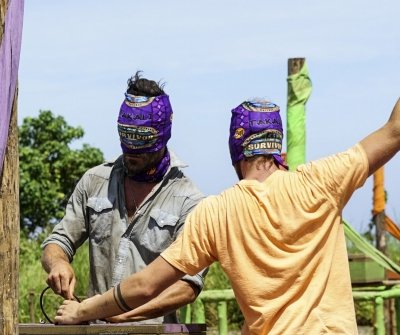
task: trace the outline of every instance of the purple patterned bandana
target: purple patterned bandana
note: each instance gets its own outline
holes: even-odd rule
[[[166,148],[163,158],[158,162],[157,166],[154,167],[147,171],[131,176],[128,177],[138,182],[149,182],[147,183],[153,182],[157,183],[160,182],[167,171],[170,165],[170,155],[168,150]]]
[[[229,143],[232,165],[246,157],[251,157],[255,155],[272,155],[277,163],[287,168],[287,166],[281,156],[283,133],[281,117],[279,113],[280,109],[276,104],[266,101],[245,101],[237,107],[232,110]]]
[[[126,93],[125,96],[126,97],[121,106],[118,121],[118,131],[120,138],[122,152],[135,154],[155,152],[165,147],[171,135],[172,116],[173,112],[168,95],[162,95],[154,97],[135,96]]]

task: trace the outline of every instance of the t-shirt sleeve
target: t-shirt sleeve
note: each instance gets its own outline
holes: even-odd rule
[[[215,238],[216,230],[213,224],[217,217],[216,213],[217,205],[215,197],[210,197],[200,202],[198,206],[188,215],[182,232],[178,237],[161,255],[167,262],[181,271],[188,274],[193,275],[212,264],[216,260],[215,253]]]
[[[368,176],[368,160],[365,152],[361,145],[357,144],[348,150],[307,164],[298,168],[298,171],[301,172],[303,180],[312,187],[316,187],[328,196],[333,197],[333,201],[342,209],[346,204],[355,190],[363,186]]]

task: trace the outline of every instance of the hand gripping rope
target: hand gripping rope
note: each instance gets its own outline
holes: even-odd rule
[[[40,307],[43,314],[47,321],[52,324],[55,324],[55,322],[49,318],[47,314],[44,309],[43,299],[44,297],[45,292],[49,289],[51,288],[48,286],[41,292],[40,297]],[[78,297],[74,295],[74,297],[76,301],[81,302],[79,298]],[[41,323],[45,323],[42,319],[41,322]]]

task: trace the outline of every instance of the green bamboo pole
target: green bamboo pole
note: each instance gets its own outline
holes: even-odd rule
[[[193,319],[195,323],[205,323],[205,313],[203,301],[201,299],[197,298],[193,304]]]
[[[299,165],[305,163],[306,159],[305,151],[306,149],[306,128],[305,105],[311,93],[312,89],[311,81],[309,77],[305,58],[292,58],[288,60],[288,76],[287,80],[288,84],[287,107],[287,152],[286,159],[290,170],[294,170]]]
[[[356,300],[365,300],[363,301],[370,300],[374,300],[379,297],[380,298],[384,299],[399,298],[400,296],[400,287],[392,287],[394,288],[387,289],[383,291],[354,291],[353,289],[353,298]]]
[[[219,335],[227,335],[228,333],[227,311],[227,302],[225,301],[219,301],[217,306],[218,320],[218,325]]]
[[[384,300],[381,296],[377,296],[375,300],[375,321],[374,326],[376,335],[385,335],[385,331],[384,312]]]
[[[398,302],[400,295],[400,287],[396,286],[396,287],[387,288],[381,286],[372,291],[357,291],[353,290],[353,297],[355,300],[366,301],[374,301],[375,313],[375,317],[374,324],[375,334],[380,335],[384,335],[386,331],[385,328],[385,312],[384,303],[385,299],[390,299],[394,298],[396,303],[396,313],[397,329],[397,333],[399,333],[400,317],[399,313]]]
[[[204,303],[217,303],[218,327],[219,335],[228,335],[227,306],[227,301],[235,300],[235,296],[232,289],[225,289],[223,290],[210,290],[202,291],[198,297],[193,305],[194,310],[193,315],[194,322],[199,323],[205,323],[205,318]]]
[[[234,300],[235,298],[234,294],[232,289],[225,289],[223,290],[210,290],[202,291],[199,296],[198,299],[202,300],[204,302],[217,302],[221,300],[227,301],[230,300]]]
[[[181,323],[183,323],[187,324],[191,323],[191,306],[189,303],[188,305],[181,307],[179,311],[180,312],[179,319]]]

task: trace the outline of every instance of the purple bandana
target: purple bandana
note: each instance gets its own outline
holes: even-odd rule
[[[162,95],[154,97],[135,96],[125,93],[126,98],[121,105],[118,121],[118,131],[120,138],[122,152],[135,154],[155,152],[165,147],[171,135],[172,116],[173,112],[168,95]]]
[[[283,133],[281,117],[279,113],[280,109],[276,104],[266,101],[245,101],[233,110],[231,119],[229,143],[232,165],[246,157],[251,157],[255,155],[272,155],[277,163],[287,168],[287,166],[281,156]]]
[[[167,171],[170,165],[170,155],[168,150],[166,149],[163,157],[156,166],[147,171],[146,171],[142,173],[136,174],[134,176],[130,176],[128,177],[138,182],[156,182],[156,183],[160,182]]]

